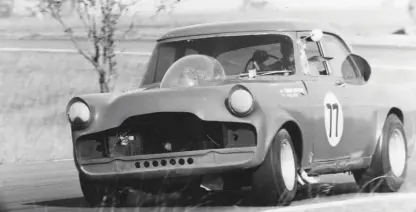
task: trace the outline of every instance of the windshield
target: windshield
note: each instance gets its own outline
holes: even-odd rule
[[[183,57],[177,61],[168,69],[161,82],[160,86],[161,88],[182,87],[190,87],[202,85],[206,85],[212,82],[225,80],[225,73],[224,69],[220,63],[214,58],[204,55],[188,55]]]
[[[224,70],[225,76],[238,75],[246,73],[251,69],[257,69],[257,71],[271,71],[290,70],[289,75],[294,74],[293,44],[292,39],[288,35],[276,34],[263,34],[261,35],[249,35],[227,36],[192,39],[159,43],[156,47],[150,59],[149,65],[143,80],[142,85],[161,82],[168,69],[177,61],[182,58],[189,55],[205,55],[214,58],[220,63]]]

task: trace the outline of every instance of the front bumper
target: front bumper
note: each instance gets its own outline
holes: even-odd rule
[[[254,111],[248,117],[237,117],[231,114],[225,103],[228,93],[232,86],[179,90],[171,90],[139,92],[118,96],[109,96],[83,97],[84,101],[91,106],[93,113],[93,123],[87,129],[72,131],[76,165],[81,173],[95,179],[130,178],[152,179],[159,178],[201,175],[243,170],[258,166],[264,159],[268,146],[280,125],[287,120],[284,112],[278,112],[274,110],[272,115],[264,111],[272,108],[263,108],[256,102]],[[124,152],[113,147],[117,140],[125,131],[134,143],[139,144]],[[170,150],[163,145],[172,144]],[[186,163],[190,157],[193,163]],[[179,164],[182,157],[184,164]],[[174,165],[170,164],[171,160],[175,161]]]
[[[110,162],[106,161],[102,163],[88,164],[89,163],[81,164],[77,163],[78,170],[93,179],[100,180],[110,180],[114,178],[123,179],[131,178],[138,179],[156,179],[165,178],[188,177],[210,174],[215,174],[233,171],[237,171],[247,169],[255,166],[258,162],[255,156],[255,147],[238,148],[215,150],[205,150],[154,155],[146,155],[131,157],[124,159],[114,159]]]
[[[265,125],[259,115],[251,117],[254,122],[263,124],[251,124],[240,122],[219,122],[205,121],[190,113],[176,113],[157,113],[134,116],[127,119],[119,127],[84,136],[74,137],[75,160],[79,171],[90,178],[100,180],[110,180],[116,178],[152,179],[163,178],[188,177],[208,174],[212,174],[249,169],[258,165],[264,157],[264,142],[257,143],[265,140]],[[112,138],[121,132],[126,132],[134,137],[130,151],[116,151],[120,145]],[[169,140],[171,147],[169,151],[161,147],[166,144],[165,140]]]

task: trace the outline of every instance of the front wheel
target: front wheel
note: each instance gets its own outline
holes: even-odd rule
[[[353,171],[353,175],[360,188],[365,192],[397,192],[401,187],[406,176],[407,168],[407,156],[408,154],[406,145],[407,143],[405,133],[403,128],[403,124],[399,118],[394,114],[387,116],[380,141],[381,142],[380,149],[376,151],[373,157],[371,166],[364,170]]]
[[[253,172],[252,185],[252,203],[257,206],[277,206],[290,205],[294,198],[297,190],[297,173],[299,166],[291,137],[286,129],[281,129],[276,135],[273,142],[270,147],[263,163]]]

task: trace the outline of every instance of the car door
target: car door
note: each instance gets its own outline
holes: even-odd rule
[[[345,144],[341,145],[347,149],[351,158],[357,158],[368,155],[362,155],[366,147],[373,137],[373,132],[375,132],[375,125],[371,123],[374,119],[376,114],[373,106],[370,105],[371,94],[371,90],[366,88],[364,79],[355,63],[348,57],[351,51],[337,35],[325,33],[321,42],[324,54],[324,56],[334,58],[327,63],[333,75],[343,84],[345,95],[346,96],[344,106],[345,104],[344,126],[348,126],[348,128],[344,128],[344,133]]]
[[[347,98],[348,98],[344,82],[340,78],[333,74],[327,62],[323,58],[324,54],[321,42],[306,41],[305,50],[308,65],[302,69],[311,77],[304,81],[310,97],[310,105],[312,113],[313,121],[310,127],[314,132],[312,138],[307,138],[312,144],[312,152],[308,154],[310,162],[314,162],[327,161],[337,159],[347,158],[349,154],[347,139],[348,128],[351,123],[345,121],[351,111],[348,104]],[[299,39],[308,35],[299,33]]]

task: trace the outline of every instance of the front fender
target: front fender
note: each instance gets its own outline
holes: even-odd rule
[[[256,165],[260,165],[264,160],[271,145],[274,140],[275,136],[282,127],[282,126],[288,122],[295,122],[299,127],[299,124],[293,117],[289,112],[282,108],[273,109],[273,112],[267,112],[263,113],[268,115],[265,115],[264,122],[262,122],[260,128],[258,128],[258,132],[260,136],[259,135],[259,140],[255,155],[256,159]]]

